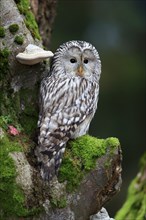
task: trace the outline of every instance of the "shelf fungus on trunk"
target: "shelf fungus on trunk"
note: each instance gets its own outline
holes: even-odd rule
[[[39,63],[45,59],[52,57],[53,57],[53,53],[51,51],[47,51],[35,45],[31,44],[30,44],[24,49],[26,50],[22,53],[19,53],[16,57],[16,58],[21,64],[32,65]]]

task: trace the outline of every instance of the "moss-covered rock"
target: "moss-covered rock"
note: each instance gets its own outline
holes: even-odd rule
[[[66,186],[69,191],[76,190],[83,177],[91,170],[95,167],[97,159],[103,155],[105,155],[108,149],[110,150],[118,147],[119,143],[118,139],[114,138],[102,139],[97,139],[88,135],[86,135],[69,142],[64,156],[62,165],[60,169],[59,177],[59,181],[62,182],[67,181],[67,185],[64,183],[57,183],[52,185],[49,189],[50,190],[48,193],[48,186],[46,188],[37,181],[31,182],[33,190],[32,195],[28,193],[27,197],[24,189],[27,185],[20,181],[17,181],[17,177],[22,176],[21,169],[15,164],[19,163],[19,155],[23,155],[23,152],[27,152],[27,146],[30,145],[26,136],[20,135],[16,137],[11,136],[6,132],[7,128],[5,127],[7,123],[7,119],[1,118],[0,122],[0,126],[4,127],[2,138],[0,138],[0,161],[1,165],[0,170],[0,207],[2,219],[5,219],[10,216],[23,217],[34,215],[43,209],[42,205],[49,201],[51,211],[54,208],[63,208],[67,205],[66,190]],[[27,164],[22,161],[21,166],[25,165]],[[29,159],[30,163],[31,162],[33,155]],[[37,193],[34,197],[34,192]],[[29,178],[30,174],[26,176]],[[30,178],[35,178],[31,176]],[[31,201],[31,204],[28,202]]]
[[[0,170],[0,207],[2,219],[15,214],[17,213],[18,216],[25,216],[27,211],[28,210],[25,210],[23,206],[24,206],[25,198],[21,188],[16,183],[15,179],[17,175],[16,170],[13,159],[9,156],[10,151],[11,152],[21,152],[22,150],[22,146],[16,141],[12,138],[11,141],[6,135],[1,139],[0,140],[0,165],[1,163]]]
[[[146,152],[141,159],[140,162],[140,171],[133,181],[131,183],[128,190],[128,193],[126,201],[123,206],[118,212],[115,217],[116,220],[131,220],[144,220],[146,217]]]
[[[19,158],[19,162],[22,166],[22,170],[17,170],[16,164],[14,158],[16,154],[21,155],[28,151],[28,148],[30,151],[30,145],[32,145],[29,140],[28,137],[22,134],[15,137],[8,134],[8,130],[6,126],[7,122],[8,121],[1,118],[0,119],[0,126],[4,127],[6,129],[0,129],[1,130],[0,141],[0,165],[1,163],[0,170],[0,213],[1,211],[0,218],[2,220],[11,218],[9,217],[11,216],[15,217],[24,216],[29,216],[33,214],[38,212],[39,208],[33,207],[32,206],[27,204],[26,194],[27,194],[24,189],[25,184],[26,180],[24,181],[23,182],[23,186],[22,186],[20,178],[17,178],[24,172],[26,172],[26,168],[24,171],[23,167],[24,165],[24,169],[26,165],[25,161],[21,161],[21,157]],[[25,190],[29,192],[27,187],[27,189]],[[19,176],[19,172],[21,172],[20,174]]]
[[[58,178],[57,180],[56,176],[50,184],[49,191],[49,199],[51,207],[52,208],[62,208],[66,207],[67,203],[66,192],[66,184],[62,183],[64,184],[58,182]]]
[[[64,182],[62,181],[67,181],[67,187],[68,191],[72,191],[76,189],[85,174],[95,167],[97,159],[106,153],[107,148],[111,148],[110,149],[112,152],[115,147],[119,146],[119,141],[117,138],[99,139],[96,138],[88,135],[83,135],[85,136],[80,137],[75,140],[69,142],[65,153],[61,167],[59,173],[59,181]]]

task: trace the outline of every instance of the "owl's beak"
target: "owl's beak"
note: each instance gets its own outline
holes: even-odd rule
[[[77,75],[81,76],[81,78],[84,74],[83,73],[84,71],[82,66],[79,66],[78,70],[77,71]]]

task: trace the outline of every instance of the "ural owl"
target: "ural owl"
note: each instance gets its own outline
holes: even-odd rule
[[[43,179],[48,180],[52,179],[53,176],[57,175],[59,167],[61,163],[63,154],[65,150],[66,144],[69,139],[74,139],[87,133],[91,121],[95,113],[97,106],[99,90],[99,82],[101,71],[101,64],[97,50],[89,43],[82,41],[70,41],[65,43],[58,48],[54,55],[50,71],[50,75],[42,81],[40,91],[40,111],[38,125],[39,130],[38,143],[35,153],[40,164],[41,168],[41,175]]]

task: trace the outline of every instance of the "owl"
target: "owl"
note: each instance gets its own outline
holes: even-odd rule
[[[89,128],[90,123],[95,113],[97,106],[99,91],[99,82],[101,71],[101,62],[97,50],[90,43],[83,41],[70,41],[61,45],[57,50],[54,55],[50,69],[50,75],[42,80],[40,91],[40,110],[38,124],[39,133],[38,138],[38,145],[35,152],[38,161],[40,165],[41,175],[43,179],[49,181],[58,174],[58,171],[62,161],[63,154],[65,150],[66,144],[70,139],[74,139],[87,133]]]

